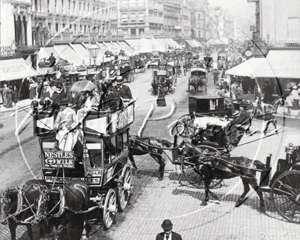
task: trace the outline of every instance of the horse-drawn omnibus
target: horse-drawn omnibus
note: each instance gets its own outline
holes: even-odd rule
[[[33,111],[34,119],[34,134],[39,137],[40,160],[41,160],[42,179],[51,185],[63,189],[66,183],[77,180],[85,182],[89,188],[90,201],[95,202],[97,207],[103,209],[103,224],[105,228],[110,228],[114,220],[117,210],[124,210],[127,205],[129,198],[131,186],[131,168],[127,161],[128,153],[128,146],[130,125],[134,122],[134,102],[130,102],[128,105],[116,111],[93,111],[83,112],[84,115],[82,123],[72,127],[60,141],[65,141],[64,146],[68,145],[67,139],[67,135],[71,134],[75,143],[72,148],[66,149],[62,148],[54,128],[57,111],[39,110],[35,106]],[[96,209],[91,206],[86,212]]]

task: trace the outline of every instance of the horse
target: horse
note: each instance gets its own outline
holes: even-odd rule
[[[261,162],[257,160],[252,160],[248,158],[240,156],[241,157],[225,157],[211,156],[207,158],[203,157],[198,158],[203,153],[203,149],[201,149],[188,142],[184,141],[179,145],[179,149],[182,149],[182,155],[185,157],[189,157],[189,162],[195,164],[194,171],[199,174],[199,177],[203,180],[205,188],[205,197],[200,206],[206,206],[209,199],[209,192],[213,198],[219,200],[217,196],[209,189],[210,184],[213,179],[229,179],[237,177],[241,177],[244,188],[244,191],[236,203],[235,207],[239,207],[243,202],[247,200],[246,195],[250,189],[249,184],[254,189],[259,197],[260,201],[260,210],[265,211],[264,199],[262,193],[259,189],[258,182],[255,175],[256,169],[265,170],[265,165]]]
[[[43,180],[30,180],[25,183],[21,189],[15,188],[11,189],[7,189],[3,194],[1,198],[0,216],[1,222],[5,224],[7,221],[10,230],[11,236],[11,240],[16,240],[16,229],[18,225],[26,225],[28,234],[30,240],[33,240],[33,235],[31,221],[30,221],[36,212],[35,209],[39,195],[40,190],[48,188],[47,183]],[[43,236],[44,229],[40,226],[40,236]]]
[[[67,236],[64,237],[64,239],[72,239],[79,235],[74,229],[82,231],[81,234],[84,240],[86,236],[86,220],[85,213],[79,214],[75,214],[88,209],[89,199],[89,188],[87,184],[79,180],[72,180],[66,184],[65,188],[51,188],[44,190],[40,192],[40,196],[38,201],[36,217],[38,223],[39,222],[44,221],[45,235],[54,234],[54,239],[58,239],[58,226],[61,225],[64,227],[64,232]]]
[[[158,179],[159,181],[163,180],[165,164],[165,159],[162,158],[161,154],[163,153],[163,149],[172,147],[172,143],[164,139],[159,139],[151,137],[140,137],[136,135],[131,135],[129,138],[129,154],[128,156],[131,162],[133,167],[135,168],[137,172],[137,176],[140,177],[140,173],[138,169],[134,160],[133,156],[138,155],[138,156],[143,155],[149,154],[159,165],[159,169],[158,170],[159,174]]]

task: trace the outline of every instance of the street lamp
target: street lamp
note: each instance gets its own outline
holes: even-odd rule
[[[98,48],[88,48],[88,50],[90,54],[90,55],[94,60],[94,67],[96,67],[96,59],[99,53],[100,49]]]

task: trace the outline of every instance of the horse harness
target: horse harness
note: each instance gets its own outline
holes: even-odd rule
[[[43,188],[45,187],[42,185],[33,184],[25,190],[24,189],[16,188],[15,188],[17,191],[17,208],[15,212],[16,213],[10,214],[9,213],[6,219],[12,218],[11,219],[18,224],[30,224],[30,220],[32,220],[35,215],[35,213],[33,209],[36,209],[37,208],[33,202],[31,205],[29,202],[25,194],[28,189],[33,186],[38,186],[40,192],[42,187]],[[20,214],[30,209],[33,214],[33,216],[26,218],[28,219],[22,220],[18,220],[17,217]],[[1,198],[1,203],[3,203],[4,199],[4,197]],[[37,199],[34,199],[34,203],[35,202]],[[10,211],[6,211],[4,212],[8,212]],[[25,204],[24,202],[25,199]]]

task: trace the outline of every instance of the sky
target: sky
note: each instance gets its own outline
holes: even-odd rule
[[[248,3],[247,0],[208,0],[210,6],[216,7],[219,6],[227,10],[230,14],[231,15],[236,17],[236,16],[241,18],[246,19],[251,22],[255,22],[255,3]]]

